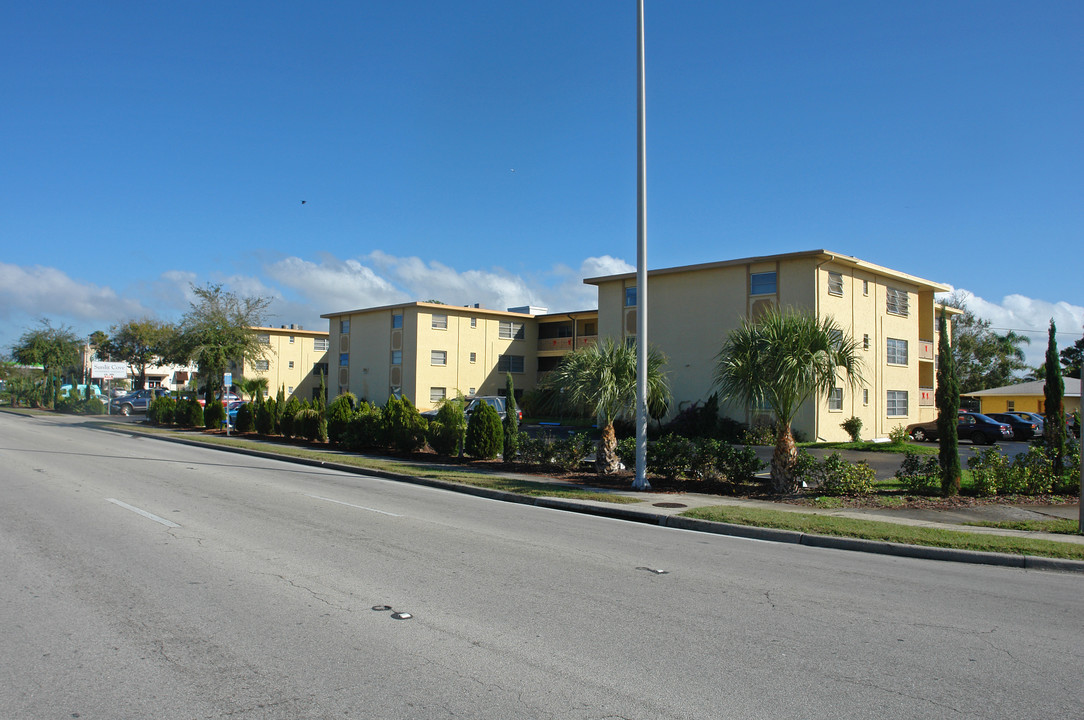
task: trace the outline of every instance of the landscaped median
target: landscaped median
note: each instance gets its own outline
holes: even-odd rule
[[[721,505],[691,509],[678,515],[664,516],[651,509],[612,510],[613,515],[650,523],[812,545],[864,550],[886,554],[939,558],[973,562],[982,561],[975,553],[990,553],[993,564],[1066,569],[1084,571],[1084,565],[1059,567],[1058,560],[1084,561],[1084,544],[987,533],[976,533],[848,518],[831,515],[764,509],[738,505]],[[182,442],[226,448],[256,455],[290,458],[309,464],[341,466],[391,477],[399,477],[467,487],[496,494],[503,493],[530,498],[552,498],[619,505],[643,503],[644,499],[612,492],[600,492],[561,482],[525,479],[483,469],[472,470],[444,464],[394,460],[348,453],[330,452],[298,446],[254,441],[198,432],[181,432],[125,423],[96,423],[99,427],[127,433],[136,432]],[[601,514],[599,506],[588,506],[585,511]],[[576,509],[572,503],[546,505]],[[1032,559],[1052,558],[1050,565]],[[714,529],[706,527],[707,523],[718,524]]]

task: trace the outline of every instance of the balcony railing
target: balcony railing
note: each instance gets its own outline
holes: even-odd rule
[[[553,338],[539,338],[537,347],[539,351],[571,352],[571,350],[593,345],[597,342],[597,335],[591,335],[589,336],[580,336],[576,338],[569,337]]]
[[[935,392],[934,388],[919,388],[919,406],[922,407],[935,406]]]
[[[935,359],[934,346],[934,342],[931,340],[922,340],[920,339],[918,343],[918,354],[919,360],[932,361]]]

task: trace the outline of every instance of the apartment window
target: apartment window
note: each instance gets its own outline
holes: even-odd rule
[[[864,296],[868,296],[869,286],[868,280],[863,280],[863,294]]]
[[[596,324],[592,322],[584,323],[584,335],[589,336],[597,335]]]
[[[288,363],[288,367],[289,369],[293,369],[294,367],[294,361],[289,361]]]
[[[469,355],[469,362],[473,364],[476,363],[476,352],[470,352]]]
[[[295,336],[289,336],[289,342],[290,344],[294,344],[295,342]]]
[[[863,350],[869,350],[870,346],[870,341],[869,334],[863,334]]]
[[[472,396],[476,393],[476,389],[475,387],[471,387],[469,388],[469,392],[468,394]]]
[[[888,364],[904,365],[908,365],[908,340],[889,338],[887,340],[887,347],[886,360]]]
[[[258,371],[265,371],[269,370],[269,360],[256,360],[254,363],[254,368]]]
[[[328,373],[328,363],[314,363],[313,368],[313,376],[322,376],[326,377]]]
[[[340,367],[349,367],[349,353],[340,353],[339,359],[339,363]]]
[[[843,275],[839,272],[829,271],[828,276],[828,290],[831,295],[843,296]]]
[[[520,355],[503,355],[499,355],[497,367],[498,372],[517,373],[524,373],[524,356]]]
[[[393,314],[391,317],[391,325],[392,329],[399,329],[403,327],[403,314]]]
[[[431,365],[438,366],[447,366],[447,351],[441,350],[433,350],[431,353]]]
[[[828,402],[828,409],[831,411],[842,411],[843,407],[843,388],[839,387],[835,387],[831,389]]]
[[[431,328],[436,329],[447,329],[448,325],[448,316],[445,314],[432,314]]]
[[[470,320],[470,326],[472,329],[477,327],[477,318],[475,317],[471,317]]]
[[[637,290],[635,286],[625,288],[625,299],[624,303],[625,307],[635,307],[637,304]]]
[[[906,317],[908,314],[908,295],[907,291],[889,287],[886,289],[887,305],[887,312],[889,313]]]
[[[1015,401],[1011,400],[1007,400],[1007,406],[1006,408],[1007,412],[1011,412],[1015,411]]]
[[[339,327],[340,334],[349,334],[350,330],[350,319],[341,319],[340,322],[340,329]]]
[[[752,273],[750,276],[750,295],[775,294],[777,291],[777,272],[763,272],[761,273]]]
[[[402,350],[393,350],[391,354],[391,365],[402,365]]]
[[[270,338],[269,334],[257,334],[257,342],[264,345],[270,345]]]
[[[294,387],[292,386],[288,386],[287,391],[287,393],[292,395],[294,391]]]
[[[908,415],[908,391],[899,391],[889,390],[887,393],[887,403],[886,401],[887,416],[892,417],[904,417]]]
[[[523,323],[510,321],[500,321],[499,326],[499,338],[504,339],[524,339],[525,332]]]
[[[443,401],[446,397],[446,387],[430,387],[430,404],[437,404]]]
[[[327,338],[314,338],[314,351],[319,352],[323,352],[329,350],[330,346],[330,340]]]
[[[868,406],[869,398],[869,392],[868,388],[864,388],[863,391],[863,404],[864,406]]]

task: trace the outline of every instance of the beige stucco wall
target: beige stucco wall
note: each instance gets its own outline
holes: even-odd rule
[[[328,334],[321,331],[304,330],[285,328],[254,328],[253,332],[259,335],[267,335],[269,340],[266,350],[267,370],[257,370],[253,361],[246,361],[242,370],[243,378],[267,378],[269,395],[274,397],[280,388],[285,388],[286,398],[311,399],[313,389],[319,386],[319,377],[313,375],[313,364],[328,362],[329,351],[315,350],[315,340],[328,339]],[[333,378],[328,378],[329,387]]]

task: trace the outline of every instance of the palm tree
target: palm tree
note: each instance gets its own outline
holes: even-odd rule
[[[777,440],[771,466],[771,478],[774,491],[781,494],[794,492],[797,488],[796,465],[797,453],[790,422],[808,399],[828,397],[837,384],[837,377],[841,371],[845,381],[853,390],[861,384],[861,365],[856,341],[845,334],[834,320],[827,317],[819,319],[812,314],[791,309],[781,310],[773,308],[754,321],[743,320],[742,325],[730,334],[717,358],[714,383],[725,397],[738,401],[748,407],[770,407],[777,420]]]
[[[635,413],[636,395],[637,365],[635,348],[607,338],[601,342],[575,351],[564,357],[559,365],[545,377],[545,386],[556,391],[554,397],[563,397],[564,401],[578,410],[592,413],[599,418],[602,429],[596,452],[596,469],[599,474],[611,474],[619,470],[614,422],[618,418],[631,416]],[[653,347],[648,354],[647,380],[649,409],[655,414],[663,415],[670,402],[671,395],[668,380],[662,368],[667,358]]]
[[[248,395],[252,400],[256,400],[258,396],[262,398],[263,394],[267,392],[269,388],[269,383],[268,378],[264,377],[257,377],[259,378],[242,379],[238,384],[243,393]]]

